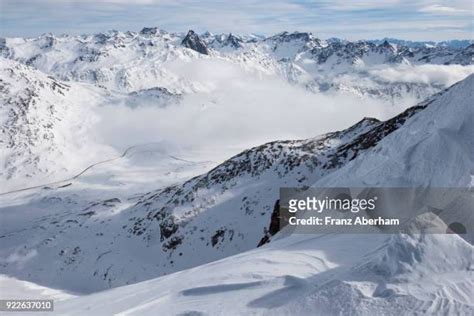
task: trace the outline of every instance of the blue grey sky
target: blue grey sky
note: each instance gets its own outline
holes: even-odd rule
[[[474,39],[473,0],[436,1],[428,0],[305,0],[301,1],[279,0],[270,1],[254,0],[217,1],[205,0],[192,1],[186,0],[12,0],[0,0],[0,36],[22,36],[31,37],[50,32],[56,34],[68,33],[73,34],[94,33],[112,29],[137,31],[146,26],[157,26],[165,30],[182,32],[192,29],[199,32],[208,30],[214,33],[229,33],[243,34],[254,33],[268,35],[283,31],[309,31],[321,38],[337,37],[349,39],[371,39],[389,37],[412,40]]]

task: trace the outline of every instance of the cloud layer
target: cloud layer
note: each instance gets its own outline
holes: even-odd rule
[[[472,73],[474,73],[474,65],[467,66],[455,65],[436,65],[428,64],[426,65],[413,66],[403,65],[396,67],[386,67],[376,68],[368,71],[373,75],[387,82],[396,82],[421,83],[447,87],[465,78]]]
[[[381,119],[386,119],[399,113],[408,106],[413,105],[414,100],[404,100],[395,104],[373,99],[364,99],[343,93],[327,95],[310,93],[304,88],[292,85],[278,77],[253,73],[249,72],[234,64],[220,60],[195,60],[187,64],[167,64],[169,70],[191,81],[199,82],[209,89],[205,92],[186,95],[180,104],[175,104],[162,108],[153,104],[132,108],[122,103],[104,106],[99,109],[100,121],[96,129],[102,142],[121,149],[134,144],[150,142],[163,142],[179,146],[200,148],[229,149],[229,154],[234,154],[242,149],[279,139],[297,139],[313,137],[325,133],[343,129],[348,127],[365,117],[375,117]],[[408,68],[402,66],[395,68],[372,69],[373,75],[384,81],[395,82],[420,82],[446,86],[462,79],[474,70],[472,67],[450,66],[424,66]]]

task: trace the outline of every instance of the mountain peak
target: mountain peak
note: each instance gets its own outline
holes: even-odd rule
[[[159,33],[159,29],[156,27],[144,27],[140,32],[140,34],[145,35],[157,35]]]
[[[385,41],[380,45],[383,47],[391,47],[391,45],[387,40],[383,40]]]
[[[209,51],[206,45],[193,30],[189,30],[187,34],[180,44],[183,45],[183,46],[189,48],[202,54],[209,55]]]
[[[296,31],[292,33],[290,33],[286,31],[284,31],[269,38],[269,39],[278,40],[284,42],[288,42],[296,40],[297,41],[301,40],[302,41],[306,42],[310,41],[312,36],[311,33],[305,32],[300,32]]]
[[[231,46],[235,48],[239,48],[242,47],[242,39],[236,36],[231,33],[229,33],[229,34],[224,42],[224,45]]]

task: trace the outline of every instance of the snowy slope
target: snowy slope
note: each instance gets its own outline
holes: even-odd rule
[[[441,314],[466,315],[474,312],[472,258],[473,247],[456,235],[431,235],[413,236],[349,235],[299,236],[295,235],[273,242],[267,246],[216,262],[153,280],[57,303],[57,312],[78,315],[86,313],[109,315],[122,313],[128,315],[153,315],[163,313],[173,315],[336,315],[344,314],[359,315]],[[445,261],[445,253],[450,253],[452,260]]]
[[[2,148],[0,155],[0,181],[3,192],[9,187],[15,187],[16,182],[24,184],[27,178],[30,185],[47,180],[53,181],[59,176],[70,175],[71,171],[85,166],[96,158],[94,154],[108,156],[115,152],[106,146],[101,146],[91,141],[88,131],[98,118],[93,113],[92,108],[104,99],[104,93],[98,89],[74,83],[63,83],[30,67],[4,58],[0,58],[0,116],[1,120],[0,141]]]
[[[406,126],[380,142],[376,151],[367,152],[364,156],[353,160],[342,169],[327,177],[321,179],[313,185],[335,186],[343,184],[347,186],[378,186],[382,185],[391,186],[411,186],[415,185],[441,187],[461,187],[470,186],[474,172],[474,108],[472,100],[474,99],[474,75],[470,75],[468,78],[454,85],[440,95],[428,101],[429,105],[422,114],[407,122]]]
[[[445,314],[468,315],[474,312],[473,246],[457,235],[348,235],[340,234],[318,235],[291,235],[284,229],[272,238],[271,243],[260,248],[205,265],[152,280],[58,303],[58,311],[80,314],[86,313],[142,315],[159,313],[200,315],[204,314],[218,315],[251,314],[276,315],[390,314]],[[443,186],[470,186],[474,168],[472,157],[473,127],[472,121],[474,112],[472,101],[474,74],[407,113],[414,112],[400,125],[400,118],[407,117],[406,113],[385,123],[372,122],[364,133],[352,135],[331,154],[331,165],[339,165],[342,157],[349,160],[336,170],[321,176],[314,185]],[[239,203],[232,194],[225,202]],[[257,182],[253,192],[263,187]],[[231,170],[223,165],[217,169]],[[440,225],[446,225],[433,216]],[[204,177],[212,183],[212,177]],[[103,305],[105,301],[115,303]],[[185,249],[178,245],[176,249]]]
[[[338,147],[377,124],[375,119],[366,119],[350,129],[303,141],[274,142],[244,152],[226,161],[209,172],[195,178],[143,194],[127,195],[127,186],[113,186],[107,189],[107,181],[102,180],[91,188],[86,180],[87,189],[80,183],[53,190],[42,190],[37,193],[6,200],[5,206],[1,209],[3,246],[0,251],[4,259],[0,268],[2,272],[49,286],[87,293],[101,289],[132,283],[194,266],[256,247],[265,234],[280,186],[310,183],[331,169],[323,166]],[[37,273],[40,271],[51,271],[47,274]],[[148,179],[148,187],[153,185]],[[28,221],[18,219],[28,217]]]
[[[349,129],[302,141],[278,141],[247,150],[200,176],[146,193],[129,196],[122,191],[104,189],[100,195],[96,189],[85,190],[79,185],[41,191],[37,194],[22,196],[5,204],[1,211],[3,225],[1,254],[3,259],[0,269],[2,273],[29,280],[47,286],[85,293],[136,282],[185,269],[255,248],[264,239],[268,239],[270,221],[278,195],[278,189],[283,186],[322,185],[340,184],[366,185],[367,171],[383,173],[378,180],[386,179],[388,185],[407,185],[411,183],[465,185],[472,172],[472,155],[468,155],[472,124],[471,89],[474,75],[421,104],[385,122],[380,122],[374,119],[365,119]],[[409,172],[402,168],[408,180],[395,182],[385,173],[393,164],[402,166],[410,152],[416,153],[418,146],[423,158],[410,160]],[[426,131],[435,136],[440,131],[448,133],[458,125],[461,137],[451,137],[448,144],[442,145],[446,137],[433,138],[434,144],[425,148]],[[433,172],[422,169],[452,158],[455,166]],[[390,160],[383,150],[389,142],[401,159]],[[448,157],[430,156],[430,151],[447,147],[457,150],[446,150]],[[357,167],[364,158],[371,159],[370,169]],[[399,137],[410,140],[414,144],[405,148],[406,141],[398,141]],[[18,217],[30,219],[18,221]],[[380,186],[384,183],[369,183]],[[352,182],[347,180],[350,174]]]
[[[59,301],[76,297],[68,293],[57,290],[44,287],[38,285],[30,282],[18,280],[13,278],[2,275],[0,275],[0,299],[34,299],[40,297],[44,299],[52,299],[55,301]]]

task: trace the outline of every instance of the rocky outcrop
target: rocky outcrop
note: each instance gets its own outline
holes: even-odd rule
[[[193,30],[189,30],[187,34],[181,43],[183,46],[191,49],[202,54],[209,55],[209,51],[206,45]]]

